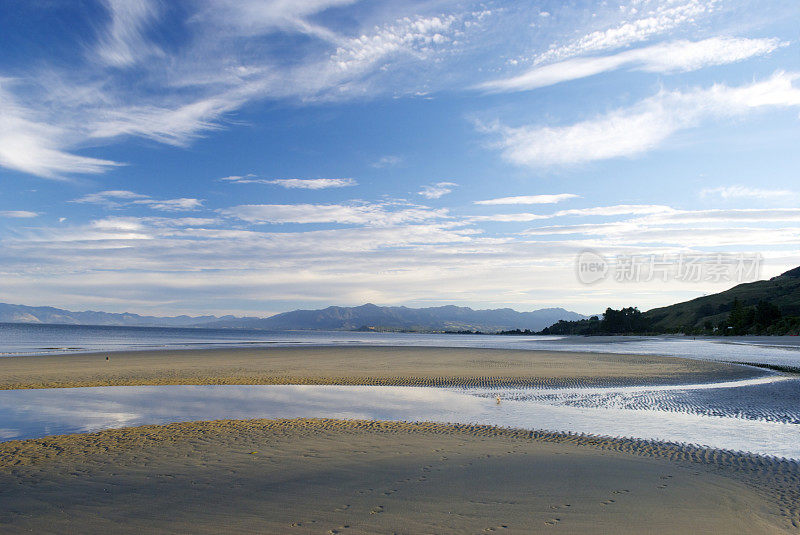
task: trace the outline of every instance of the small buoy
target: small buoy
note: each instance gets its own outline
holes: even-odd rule
[[[501,403],[501,399],[499,395],[497,396],[496,397],[496,403],[499,404]]]

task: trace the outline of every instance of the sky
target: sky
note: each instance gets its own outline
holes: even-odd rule
[[[771,277],[800,264],[800,5],[795,1],[680,0],[479,2],[440,0],[395,2],[343,0],[95,0],[13,0],[0,4],[0,302],[148,314],[227,314],[262,316],[293,309],[362,304],[531,309],[558,306],[590,315],[611,307],[636,306],[644,310],[723,290],[740,281]],[[603,277],[589,281],[579,272],[587,253],[601,265]],[[625,276],[623,266],[669,266],[657,276]],[[706,271],[679,276],[692,263]],[[728,277],[713,268],[723,263],[731,269]],[[735,271],[748,260],[752,269]]]

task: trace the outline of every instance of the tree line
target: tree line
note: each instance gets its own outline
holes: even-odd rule
[[[736,298],[723,309],[729,310],[728,316],[716,323],[709,319],[705,320],[702,325],[686,325],[667,329],[655,327],[656,321],[633,306],[616,310],[608,307],[602,317],[596,316],[576,321],[568,321],[562,320],[538,333],[546,335],[604,335],[627,334],[674,334],[678,333],[700,335],[800,335],[800,317],[783,315],[779,307],[765,300],[761,300],[756,305],[748,306],[744,305]],[[699,313],[706,312],[701,309]]]

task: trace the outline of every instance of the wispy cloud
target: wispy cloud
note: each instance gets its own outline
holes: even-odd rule
[[[732,186],[725,186],[713,188],[706,188],[701,191],[700,195],[704,197],[717,196],[723,199],[749,199],[772,200],[790,200],[796,198],[797,193],[791,190],[754,188],[740,185],[734,185]]]
[[[227,31],[236,35],[256,36],[273,32],[277,30],[300,33],[331,41],[337,42],[342,38],[331,30],[310,21],[310,17],[331,8],[352,4],[357,0],[308,0],[301,2],[296,2],[249,0],[220,0],[208,4],[199,12],[194,15],[193,20],[200,21],[213,26],[224,27]]]
[[[10,90],[8,80],[0,79],[0,166],[54,179],[64,174],[103,173],[118,163],[69,153],[73,147],[115,142],[131,135],[182,147],[222,126],[247,103],[267,99],[290,99],[298,102],[353,99],[397,92],[411,94],[425,89],[417,77],[420,68],[437,65],[436,58],[448,54],[458,40],[474,29],[480,13],[419,15],[408,13],[413,6],[386,11],[403,14],[376,24],[356,20],[345,36],[315,20],[328,9],[352,4],[354,0],[315,0],[307,2],[260,2],[249,0],[191,4],[184,10],[169,10],[155,0],[104,0],[109,20],[100,30],[90,56],[96,61],[67,70],[54,67],[29,72],[24,84]],[[279,56],[260,37],[293,31],[309,37],[315,45],[299,48],[290,62]],[[152,36],[167,15],[183,17],[168,24],[182,23],[188,35],[181,48],[160,46]],[[141,70],[134,85],[120,71],[134,66]],[[388,156],[378,164],[386,166],[398,163],[396,156]],[[392,80],[406,78],[402,86]],[[411,69],[414,77],[403,77]]]
[[[609,27],[592,31],[562,44],[555,44],[535,58],[534,63],[538,64],[551,62],[598,51],[614,49],[643,41],[694,21],[699,17],[713,11],[720,2],[716,0],[698,0],[676,1],[658,2],[652,9],[640,9],[639,2],[620,6],[622,21],[616,21]]]
[[[411,222],[418,222],[449,217],[446,209],[432,209],[411,205],[400,205],[389,203],[360,203],[347,205],[335,204],[303,204],[281,205],[276,204],[242,205],[219,210],[222,215],[257,224],[266,223],[298,223],[302,224],[315,223],[353,224],[375,226],[385,226]]]
[[[260,184],[277,185],[289,189],[307,189],[314,190],[355,186],[358,184],[356,180],[349,178],[328,179],[324,178],[310,179],[257,179],[255,175],[250,174],[242,176],[230,176],[219,179],[230,183],[247,184]]]
[[[100,173],[120,164],[107,160],[82,156],[67,152],[71,146],[73,138],[69,129],[50,122],[44,112],[37,112],[18,103],[8,88],[14,84],[12,80],[0,78],[0,166],[47,178],[58,178],[69,173]]]
[[[0,211],[0,217],[9,218],[33,218],[38,217],[39,214],[36,212],[20,210],[12,210],[10,211]]]
[[[430,185],[424,185],[418,194],[428,199],[437,199],[452,192],[452,188],[458,186],[458,184],[451,182],[441,182]]]
[[[547,215],[528,213],[517,213],[513,214],[498,214],[474,216],[470,216],[466,219],[471,222],[528,222],[532,221],[552,218],[552,215]]]
[[[612,55],[570,59],[542,66],[538,66],[520,75],[486,82],[479,84],[476,88],[492,92],[524,91],[582,78],[626,67],[642,71],[660,73],[682,72],[691,71],[714,65],[721,65],[771,53],[783,44],[777,39],[756,39],[716,37],[696,42],[684,41],[668,42],[632,50],[628,50]]]
[[[156,210],[167,211],[190,211],[202,208],[204,201],[193,198],[181,198],[161,200],[152,199],[148,196],[125,190],[110,190],[86,195],[80,198],[74,200],[71,202],[82,204],[98,204],[110,209],[118,209],[126,206],[135,205],[144,205]]]
[[[97,45],[96,52],[101,61],[115,67],[126,67],[144,60],[153,55],[163,55],[162,51],[148,40],[143,34],[148,25],[158,17],[159,5],[151,0],[103,0],[110,17],[110,22]]]
[[[523,196],[515,196],[476,201],[473,203],[479,205],[523,205],[546,204],[552,204],[579,197],[579,195],[567,193],[562,194],[554,194]]]
[[[611,205],[577,209],[563,210],[552,215],[556,217],[571,216],[608,216],[631,215],[645,215],[671,213],[675,210],[669,206],[661,205]]]
[[[635,156],[656,148],[676,132],[691,128],[711,119],[719,120],[744,115],[758,109],[800,107],[800,90],[793,85],[799,74],[778,72],[767,80],[737,87],[718,84],[706,89],[698,89],[688,92],[675,92],[663,91],[629,108],[620,109],[599,117],[567,126],[524,126],[515,128],[496,125],[484,129],[500,136],[499,146],[507,160],[520,165],[539,166],[574,164],[620,157]]]
[[[377,161],[372,162],[371,166],[377,168],[393,167],[403,162],[403,158],[399,156],[393,155],[387,155],[380,157]]]

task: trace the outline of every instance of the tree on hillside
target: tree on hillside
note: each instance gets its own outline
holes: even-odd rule
[[[618,310],[615,310],[611,308],[607,308],[603,316],[601,323],[601,330],[607,333],[618,334],[647,332],[650,328],[649,322],[638,308],[634,307],[629,307]]]

